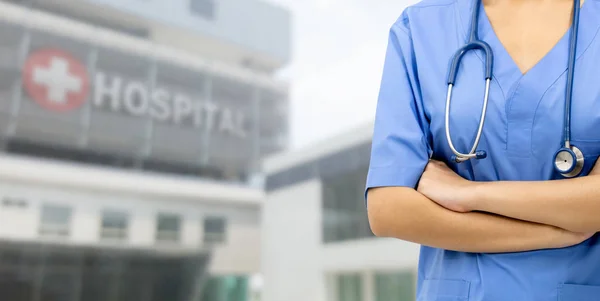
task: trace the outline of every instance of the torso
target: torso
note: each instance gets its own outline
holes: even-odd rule
[[[445,105],[449,62],[458,49],[467,43],[473,0],[426,0],[408,10],[400,21],[402,32],[398,30],[399,44],[408,65],[415,102],[414,114],[423,112],[422,122],[434,159],[446,161],[451,168],[465,178],[476,181],[535,181],[561,178],[552,167],[554,153],[562,146],[567,62],[569,50],[568,30],[570,25],[573,1],[567,0],[510,0],[484,1],[485,14],[480,14],[479,38],[489,44],[494,53],[494,66],[484,131],[478,149],[487,150],[487,159],[458,164],[451,162],[452,153],[445,137]],[[420,250],[418,301],[456,300],[467,301],[548,301],[597,300],[600,293],[600,233],[584,243],[569,248],[516,253],[492,254],[463,253],[425,247]],[[600,46],[600,0],[587,0],[581,11],[573,92],[571,142],[583,151],[586,162],[582,176],[587,174],[600,154]],[[484,92],[484,53],[470,52],[464,56],[453,90],[449,124],[454,146],[460,151],[469,152],[479,124]]]

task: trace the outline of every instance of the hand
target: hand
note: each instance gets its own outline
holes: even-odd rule
[[[426,167],[422,175],[416,190],[438,204],[450,210],[458,212],[468,212],[473,210],[473,206],[468,196],[472,191],[473,182],[467,180],[458,175],[453,171],[444,163],[439,161],[431,160]]]

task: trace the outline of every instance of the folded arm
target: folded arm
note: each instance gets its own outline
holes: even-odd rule
[[[472,210],[486,211],[514,218],[557,226],[571,231],[584,232],[595,232],[600,231],[600,175],[591,175],[585,177],[553,181],[527,182],[474,182],[471,198]]]
[[[522,221],[485,213],[457,213],[439,206],[428,197],[414,189],[429,159],[430,150],[430,125],[422,97],[418,69],[415,63],[414,49],[410,31],[405,22],[396,22],[390,30],[376,112],[373,135],[369,173],[367,181],[369,219],[373,232],[379,236],[394,237],[421,244],[445,249],[469,252],[512,252],[561,247],[579,243],[584,236],[551,226]],[[405,15],[400,21],[407,19]]]
[[[368,206],[369,220],[373,231],[377,236],[388,237],[393,237],[420,244],[454,251],[491,253],[524,251],[565,247],[579,243],[589,237],[589,235],[577,234],[556,227],[512,219],[496,215],[475,212],[463,213],[454,212],[440,206],[413,189],[404,187],[384,187],[370,189],[368,193]]]
[[[432,200],[445,207],[459,212],[480,211],[488,212],[512,218],[551,225],[575,232],[600,232],[600,168],[594,168],[588,176],[570,179],[547,181],[518,181],[474,182],[465,180],[438,162],[432,162],[427,167],[420,184],[419,190]]]

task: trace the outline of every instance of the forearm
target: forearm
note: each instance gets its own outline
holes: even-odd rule
[[[500,216],[477,212],[459,213],[448,210],[438,205],[413,189],[398,187],[388,187],[369,190],[368,203],[369,219],[374,233],[379,236],[392,237],[424,245],[455,251],[495,253],[502,252],[514,252],[563,247],[562,239],[565,230],[550,226],[512,219]]]
[[[523,220],[551,225],[576,232],[596,232],[600,230],[600,175],[592,175],[585,177],[563,180],[532,182],[475,182],[469,197],[472,203],[471,210],[483,211]]]

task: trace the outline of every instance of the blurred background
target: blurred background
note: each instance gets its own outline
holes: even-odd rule
[[[363,197],[374,113],[389,28],[411,0],[0,0],[0,301],[414,301],[418,247],[410,243],[373,237],[369,228]]]

